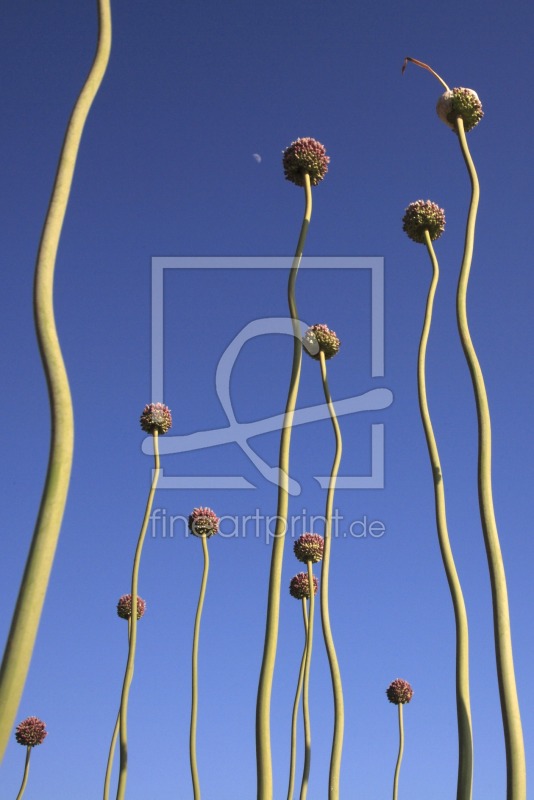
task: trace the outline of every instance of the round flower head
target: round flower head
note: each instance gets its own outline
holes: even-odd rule
[[[436,204],[430,201],[418,200],[407,207],[403,219],[403,229],[412,240],[417,243],[425,243],[424,231],[428,230],[430,237],[432,241],[440,237],[445,228],[445,212]]]
[[[463,121],[465,132],[469,132],[479,123],[483,116],[482,104],[476,92],[470,89],[460,87],[445,92],[438,100],[436,108],[438,115],[443,122],[448,125],[451,129],[455,130],[457,117],[461,117]]]
[[[397,705],[409,703],[413,696],[414,692],[410,684],[406,681],[399,678],[392,682],[386,691],[389,702]]]
[[[315,139],[307,137],[298,139],[283,151],[283,166],[285,178],[299,186],[304,186],[304,174],[308,172],[311,185],[315,186],[326,176],[330,159],[326,154],[325,147]]]
[[[33,747],[42,744],[48,733],[46,730],[45,723],[37,717],[28,717],[17,726],[15,733],[16,741],[20,744],[29,747]]]
[[[292,597],[299,599],[309,598],[310,595],[308,573],[302,572],[294,576],[291,580],[289,590]],[[314,595],[317,594],[318,586],[318,580],[314,575],[313,577]]]
[[[130,620],[132,609],[132,599],[131,594],[126,594],[121,596],[117,604],[117,613],[120,618]],[[146,601],[138,596],[137,599],[137,619],[139,620],[144,614],[146,610]]]
[[[294,552],[297,559],[304,563],[310,562],[317,563],[321,561],[323,557],[324,543],[323,537],[318,534],[312,533],[305,533],[299,537],[294,544]]]
[[[170,409],[165,405],[161,403],[154,403],[152,404],[147,404],[144,409],[140,418],[141,428],[148,433],[153,433],[156,431],[160,434],[164,434],[172,427],[172,417]]]
[[[200,507],[194,509],[190,515],[188,521],[188,526],[191,532],[198,536],[205,536],[210,537],[218,532],[220,520],[214,512],[209,508]]]
[[[320,352],[323,352],[326,360],[330,359],[338,353],[340,346],[340,341],[335,332],[331,330],[324,324],[317,324],[310,327],[306,332],[303,338],[303,344],[306,350],[311,357],[317,360],[320,358]]]

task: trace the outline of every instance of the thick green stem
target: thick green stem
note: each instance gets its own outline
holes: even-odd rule
[[[306,598],[302,598],[302,606],[305,636],[304,647],[300,667],[292,715],[291,738],[289,782],[287,800],[292,800],[293,796],[295,777],[297,746],[297,731],[298,711],[303,684],[306,659],[308,635],[308,615],[307,611]]]
[[[491,585],[497,671],[507,759],[507,800],[526,800],[526,769],[523,736],[515,676],[511,636],[507,586],[493,504],[491,465],[492,450],[490,413],[483,375],[469,331],[466,303],[468,284],[473,252],[476,218],[479,199],[479,186],[477,174],[468,147],[462,118],[457,118],[456,126],[462,153],[469,175],[471,186],[471,198],[466,228],[464,251],[457,293],[457,317],[459,334],[473,384],[478,423],[478,489],[480,512]]]
[[[51,440],[47,473],[37,520],[23,576],[0,671],[0,758],[1,762],[16,715],[29,668],[60,531],[69,485],[72,462],[74,435],[72,400],[56,328],[53,304],[54,271],[61,232],[68,202],[82,133],[92,103],[102,81],[108,62],[111,44],[111,23],[110,0],[99,0],[99,27],[97,51],[91,69],[73,110],[67,129],[42,234],[36,263],[34,283],[34,313],[37,336],[47,383],[51,413]]]
[[[319,354],[321,371],[324,393],[330,414],[335,436],[336,447],[327,494],[325,517],[325,532],[320,595],[323,635],[327,652],[331,676],[334,701],[334,728],[329,775],[329,800],[339,800],[340,776],[344,729],[344,706],[341,676],[331,629],[329,609],[329,576],[331,545],[331,537],[332,515],[335,488],[342,452],[342,441],[340,429],[328,386],[326,362],[322,349]]]
[[[258,690],[256,712],[257,800],[273,800],[273,786],[270,721],[271,696],[278,637],[281,577],[285,537],[287,527],[289,460],[291,433],[300,377],[302,349],[301,335],[295,298],[295,286],[297,275],[303,252],[312,211],[312,195],[309,175],[305,173],[305,211],[295,255],[290,273],[288,287],[288,300],[294,335],[292,370],[281,437],[279,457],[279,481],[276,524],[271,561],[268,594],[266,628],[263,655]]]
[[[300,800],[306,800],[307,795],[311,762],[311,727],[309,705],[309,694],[310,672],[313,641],[313,634],[315,598],[313,578],[312,561],[307,562],[309,593],[309,621],[307,626],[306,651],[303,691],[303,714],[305,741],[305,753],[300,796]]]
[[[399,747],[398,754],[394,776],[393,791],[393,800],[397,800],[398,796],[398,786],[400,770],[403,756],[404,746],[403,712],[403,704],[399,702],[398,707],[399,742]]]
[[[27,783],[29,774],[30,759],[31,753],[32,748],[28,745],[26,754],[24,771],[21,785],[19,791],[17,795],[16,800],[20,800],[23,796]]]
[[[128,754],[127,739],[127,722],[129,693],[133,677],[137,638],[137,615],[138,581],[140,563],[143,546],[149,521],[160,472],[160,461],[158,443],[158,431],[154,430],[153,435],[154,459],[155,463],[151,485],[133,562],[131,592],[131,611],[129,631],[129,649],[122,690],[120,708],[120,770],[116,800],[124,800],[126,790]]]
[[[473,749],[469,678],[469,645],[468,624],[464,599],[451,548],[448,531],[444,485],[439,454],[428,406],[426,387],[426,352],[432,320],[433,304],[439,278],[439,268],[428,230],[425,230],[425,243],[433,266],[433,275],[427,298],[425,315],[418,355],[418,382],[419,404],[433,475],[436,521],[440,550],[454,609],[456,633],[456,695],[459,744],[459,757],[457,795],[457,800],[471,800],[473,776]]]
[[[201,536],[204,559],[204,564],[199,597],[194,628],[192,656],[192,697],[190,727],[190,763],[194,796],[194,800],[200,800],[200,786],[197,763],[196,745],[198,710],[198,655],[200,628],[202,613],[206,591],[209,568],[209,557],[207,541],[207,535]]]

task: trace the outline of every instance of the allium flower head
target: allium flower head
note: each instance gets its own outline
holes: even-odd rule
[[[148,433],[153,433],[156,431],[160,434],[164,434],[172,427],[172,417],[170,409],[165,405],[161,403],[154,403],[152,404],[147,404],[144,409],[140,418],[141,428]]]
[[[210,537],[218,532],[220,520],[214,512],[214,511],[206,507],[200,507],[194,509],[190,515],[188,521],[188,526],[191,532],[198,536],[205,536]]]
[[[318,534],[312,533],[305,533],[299,537],[294,544],[294,552],[297,559],[304,563],[310,562],[317,563],[321,561],[323,557],[324,543],[323,537]]]
[[[121,596],[117,604],[117,613],[120,618],[130,620],[132,609],[132,598],[131,594],[126,594]],[[138,621],[145,613],[146,609],[146,601],[142,598],[138,596],[137,599],[137,617]]]
[[[325,147],[315,139],[307,137],[298,139],[283,151],[283,166],[285,178],[299,186],[304,186],[304,174],[308,172],[311,185],[315,186],[326,176],[330,159],[326,154]]]
[[[25,719],[17,726],[15,733],[16,741],[20,744],[29,747],[33,747],[41,744],[48,734],[44,722],[38,718],[33,716]]]
[[[419,200],[410,204],[406,209],[403,219],[403,229],[412,240],[417,243],[425,243],[424,231],[428,230],[430,237],[432,241],[440,237],[444,231],[445,227],[445,212],[436,204],[430,201]]]
[[[406,681],[399,678],[392,682],[386,691],[389,702],[397,705],[409,703],[413,696],[414,692],[410,684]]]
[[[308,572],[300,572],[291,579],[289,590],[292,597],[299,599],[310,598]],[[318,586],[318,580],[314,575],[313,577],[314,595],[317,594]]]
[[[317,324],[310,327],[306,332],[303,338],[303,344],[308,354],[314,359],[319,360],[321,351],[323,352],[326,360],[330,359],[338,353],[340,346],[340,341],[335,332],[329,329],[327,325],[323,324]]]
[[[436,108],[438,115],[451,129],[455,130],[457,117],[461,117],[463,121],[465,131],[469,132],[478,124],[484,115],[482,108],[482,104],[476,92],[467,88],[460,87],[445,92],[438,100]]]

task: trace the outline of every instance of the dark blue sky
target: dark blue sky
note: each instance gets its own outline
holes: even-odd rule
[[[34,753],[26,798],[92,800],[100,795],[126,654],[126,627],[115,615],[116,599],[129,589],[131,563],[151,473],[137,419],[151,392],[151,259],[156,256],[288,257],[295,248],[303,206],[302,191],[283,180],[280,152],[297,137],[312,136],[324,143],[331,158],[329,173],[316,189],[306,255],[385,258],[385,375],[371,376],[371,290],[369,270],[309,269],[299,276],[297,299],[302,320],[326,323],[342,337],[342,350],[330,368],[330,391],[339,400],[384,387],[395,396],[390,408],[343,416],[344,474],[368,475],[371,464],[371,423],[385,426],[385,488],[338,491],[336,507],[346,523],[381,521],[383,537],[341,535],[333,542],[331,614],[344,683],[347,718],[341,797],[382,800],[391,790],[397,743],[396,712],[384,691],[396,676],[410,680],[416,693],[405,714],[406,746],[399,796],[450,800],[456,783],[453,614],[437,545],[430,470],[417,404],[416,355],[431,267],[425,250],[403,235],[401,219],[409,202],[429,198],[445,208],[448,228],[436,246],[442,272],[429,351],[428,390],[447,490],[450,534],[470,619],[476,798],[500,800],[505,794],[504,752],[494,664],[489,586],[476,497],[476,422],[470,382],[456,333],[453,307],[470,189],[456,138],[434,114],[441,85],[413,65],[400,77],[404,55],[428,61],[450,85],[476,89],[486,116],[468,138],[481,181],[481,200],[469,305],[472,333],[485,374],[493,418],[495,502],[509,586],[518,683],[528,758],[533,750],[531,579],[532,449],[532,268],[528,242],[534,211],[531,178],[533,112],[531,103],[533,13],[531,4],[346,2],[159,3],[114,3],[112,52],[108,71],[86,125],[57,263],[56,314],[73,393],[77,446],[68,505],[32,667],[17,719],[36,714],[47,722],[50,736]],[[31,296],[34,261],[65,126],[94,53],[96,26],[94,1],[5,4],[0,14],[1,133],[0,192],[2,368],[7,414],[0,469],[4,512],[1,569],[2,636],[6,636],[34,525],[47,461],[49,426],[47,397],[33,330]],[[200,647],[199,767],[204,800],[248,800],[255,795],[254,707],[262,648],[270,551],[263,519],[276,513],[276,491],[234,443],[164,458],[164,474],[177,477],[243,475],[256,489],[161,489],[154,504],[167,519],[204,504],[229,517],[262,516],[259,534],[225,535],[209,541],[212,560]],[[188,742],[190,646],[201,571],[201,544],[178,532],[171,540],[157,526],[145,545],[139,589],[149,608],[139,627],[139,647],[131,699],[129,800],[190,796]],[[220,428],[228,424],[214,387],[219,358],[247,323],[287,314],[284,271],[257,269],[173,270],[164,282],[164,398],[174,413],[173,436]],[[289,337],[275,335],[246,342],[231,374],[231,399],[239,422],[253,422],[282,412],[292,359]],[[273,746],[276,798],[286,793],[291,705],[302,647],[301,612],[284,588],[300,566],[286,547],[279,652],[273,698]],[[324,495],[313,476],[327,474],[334,450],[329,422],[313,422],[294,430],[291,474],[303,487],[289,507],[292,517],[324,513]],[[329,678],[318,625],[312,667],[313,758],[308,800],[324,799],[332,718]],[[1,794],[16,796],[25,753],[12,739],[0,776]],[[317,364],[304,360],[299,406],[319,404],[322,398]],[[249,442],[266,463],[276,465],[279,435],[275,430]]]

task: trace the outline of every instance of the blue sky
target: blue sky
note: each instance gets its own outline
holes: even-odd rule
[[[67,510],[29,678],[17,718],[35,715],[46,721],[50,736],[34,753],[26,798],[92,800],[100,795],[126,655],[126,626],[115,614],[116,600],[129,589],[131,564],[151,474],[138,417],[151,392],[151,259],[156,256],[289,257],[296,244],[303,206],[302,192],[282,178],[281,151],[300,135],[323,141],[332,160],[326,180],[316,188],[306,256],[376,256],[385,258],[385,375],[371,376],[370,279],[366,271],[304,270],[297,285],[298,312],[307,323],[326,322],[342,338],[342,349],[328,371],[335,400],[384,387],[395,397],[389,408],[344,416],[342,473],[366,475],[371,463],[370,424],[385,425],[385,488],[337,492],[336,506],[345,521],[381,521],[383,537],[341,535],[333,542],[331,614],[344,684],[347,717],[341,797],[380,800],[390,794],[397,746],[396,712],[384,692],[396,676],[410,680],[416,693],[405,714],[406,744],[399,797],[446,799],[454,795],[456,780],[453,616],[435,533],[431,474],[417,404],[416,355],[430,273],[427,253],[402,234],[403,209],[413,200],[430,198],[446,209],[447,230],[436,246],[442,272],[428,357],[428,391],[447,490],[450,535],[470,619],[475,771],[474,798],[498,800],[505,794],[504,750],[494,664],[489,584],[476,498],[476,422],[470,382],[456,333],[453,307],[470,189],[456,139],[434,114],[441,87],[430,75],[412,66],[400,77],[405,54],[430,62],[450,85],[474,88],[484,102],[485,118],[468,138],[482,187],[469,306],[472,334],[485,373],[494,429],[494,500],[509,587],[517,678],[528,759],[533,748],[531,584],[532,390],[532,276],[528,238],[534,211],[530,180],[533,113],[530,107],[533,17],[531,4],[346,2],[160,3],[114,4],[112,53],[106,77],[86,125],[57,262],[56,315],[73,394],[77,444]],[[0,463],[4,514],[0,584],[2,637],[6,637],[35,521],[48,455],[49,408],[32,323],[31,291],[35,256],[66,122],[95,50],[96,3],[4,5],[0,27],[1,135],[2,370],[9,413]],[[211,567],[200,646],[199,766],[203,800],[248,800],[256,794],[254,711],[263,640],[271,547],[263,527],[258,535],[220,536],[210,541]],[[190,646],[202,565],[201,544],[178,533],[171,539],[156,529],[144,548],[139,589],[149,608],[139,627],[139,645],[131,697],[129,800],[191,797],[188,757]],[[173,436],[220,428],[228,424],[215,390],[216,364],[236,335],[251,321],[287,315],[283,270],[175,270],[165,282],[165,398],[174,415]],[[234,443],[163,458],[164,474],[183,476],[243,475],[256,489],[161,489],[154,504],[168,518],[207,504],[221,516],[275,515],[276,492]],[[238,421],[252,422],[283,411],[292,356],[289,337],[275,335],[246,342],[231,374],[231,398]],[[286,547],[279,647],[272,708],[275,797],[286,795],[291,707],[302,646],[301,610],[285,589],[300,566]],[[330,425],[325,421],[301,426],[294,431],[291,469],[303,492],[291,500],[290,515],[323,514],[325,497],[313,476],[327,473],[334,453]],[[309,800],[325,797],[332,719],[330,685],[320,628],[316,628],[311,692],[313,747]],[[12,738],[0,774],[1,796],[16,796],[25,754]],[[322,402],[318,366],[305,359],[299,406]],[[280,436],[272,431],[250,442],[262,459],[275,466]]]

